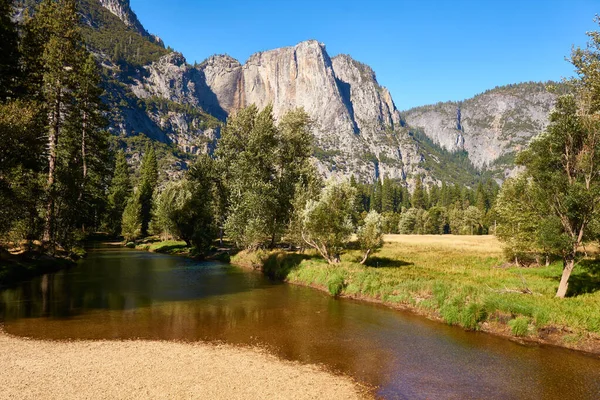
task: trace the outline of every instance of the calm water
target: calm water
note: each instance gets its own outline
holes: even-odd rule
[[[378,395],[385,398],[414,399],[478,398],[493,399],[600,399],[600,359],[557,348],[520,345],[485,334],[469,332],[382,307],[345,300],[335,300],[323,293],[307,288],[271,282],[261,275],[218,263],[200,263],[182,258],[120,249],[95,250],[76,268],[40,278],[0,293],[0,316],[8,333],[23,336],[51,339],[129,339],[134,338],[195,341],[221,341],[234,344],[259,345],[286,359],[321,364],[332,370],[348,374],[363,382],[376,386]]]

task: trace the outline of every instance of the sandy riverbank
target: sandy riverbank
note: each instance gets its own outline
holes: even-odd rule
[[[259,350],[220,345],[146,341],[91,341],[57,342],[22,339],[10,336],[0,331],[0,380],[2,387],[0,398],[5,399],[149,399],[156,398],[167,399],[249,399],[253,398],[284,399],[357,399],[366,397],[364,390],[350,379],[332,374],[317,367],[284,361]]]

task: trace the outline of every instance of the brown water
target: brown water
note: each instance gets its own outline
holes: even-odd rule
[[[405,313],[374,305],[345,300],[336,300],[321,292],[307,288],[272,282],[260,275],[217,263],[201,263],[182,258],[120,249],[101,249],[93,252],[77,268],[42,277],[0,293],[0,314],[7,332],[15,335],[48,339],[129,339],[133,338],[196,341],[220,341],[235,344],[264,346],[282,358],[320,364],[374,386],[379,397],[394,399],[600,399],[600,359],[559,348],[521,345],[485,334],[468,332]]]

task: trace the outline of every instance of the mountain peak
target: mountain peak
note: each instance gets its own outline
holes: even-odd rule
[[[138,19],[136,15],[133,11],[130,6],[130,0],[99,0],[100,4],[109,11],[116,16],[127,26],[133,28],[137,32],[145,36],[150,36]]]

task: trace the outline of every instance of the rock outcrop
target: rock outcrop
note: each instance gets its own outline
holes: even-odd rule
[[[419,128],[436,143],[450,151],[463,150],[467,151],[470,159],[475,166],[481,168],[492,165],[503,156],[517,152],[527,145],[531,138],[544,130],[548,123],[548,116],[554,105],[556,95],[547,91],[543,83],[525,83],[496,88],[461,102],[450,102],[416,108],[401,113],[407,124]]]

